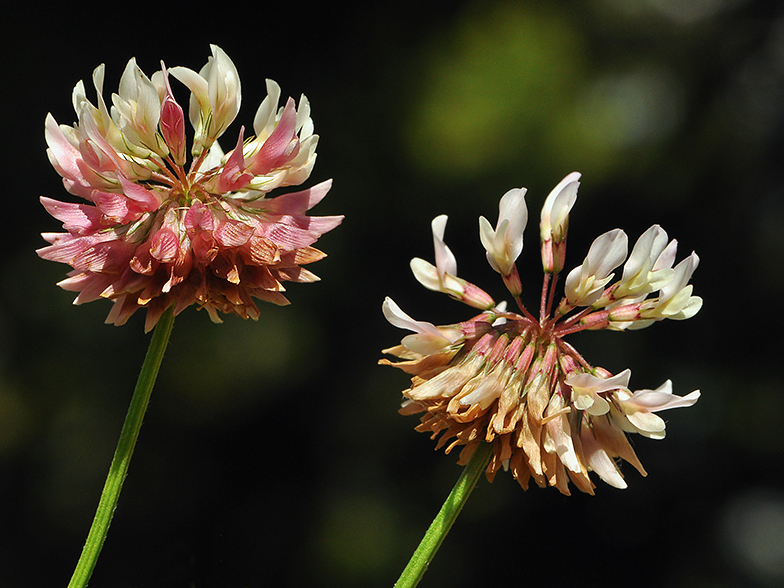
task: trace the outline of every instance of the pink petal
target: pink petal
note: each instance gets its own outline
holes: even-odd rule
[[[261,200],[260,204],[266,212],[273,214],[292,215],[302,214],[320,202],[326,195],[332,186],[332,181],[331,179],[305,190],[281,195],[274,198]]]
[[[319,233],[321,235],[339,226],[344,218],[342,215],[338,216],[332,216],[314,217],[302,215],[277,215],[265,214],[267,224],[273,224],[287,225],[301,229]]]
[[[281,261],[280,250],[271,240],[261,236],[256,235],[251,238],[246,246],[241,250],[244,258],[254,265],[268,265]]]
[[[282,223],[265,224],[261,230],[262,236],[269,238],[272,241],[281,249],[285,251],[306,247],[316,242],[321,235],[319,232],[300,229],[291,225]]]
[[[81,154],[67,139],[51,114],[50,112],[46,117],[45,126],[45,136],[50,152],[50,157],[56,161],[58,169],[61,175],[75,179],[82,179],[81,173],[79,168],[77,162],[81,160]]]
[[[259,151],[254,155],[248,167],[254,175],[263,175],[280,166],[285,160],[296,156],[299,146],[298,141],[295,142],[296,136],[296,110],[294,100],[289,98],[283,111],[281,117],[275,129],[266,140]]]
[[[130,316],[139,308],[138,304],[135,302],[135,298],[125,295],[118,298],[115,302],[110,312],[105,321],[105,323],[119,326],[125,324]]]
[[[216,188],[218,192],[224,193],[239,190],[247,186],[254,175],[247,170],[243,154],[243,148],[244,126],[240,130],[237,143],[226,163],[217,181]]]
[[[176,163],[183,165],[186,157],[185,146],[185,132],[184,113],[182,108],[175,100],[171,89],[168,77],[168,72],[162,61],[162,70],[166,91],[161,108],[160,119],[160,125],[161,133],[172,154]]]
[[[183,221],[189,238],[193,238],[196,233],[200,231],[213,231],[215,226],[213,215],[207,207],[199,200],[194,200],[193,203],[186,213]]]
[[[217,243],[211,235],[205,232],[200,232],[191,238],[191,244],[194,254],[199,261],[206,265],[214,260],[218,252],[219,248]]]
[[[300,267],[289,267],[287,268],[276,268],[276,274],[278,275],[278,279],[302,283],[310,283],[320,281],[320,278],[308,270]]]
[[[105,241],[116,239],[116,235],[110,232],[106,233],[99,233],[92,235],[76,237],[69,234],[45,234],[45,238],[52,236],[55,237],[50,246],[42,248],[36,251],[38,255],[44,259],[72,265],[75,257],[86,251],[98,243]]]
[[[169,229],[163,228],[156,233],[153,237],[150,244],[150,255],[157,260],[163,263],[170,263],[176,259],[179,249],[179,241],[176,235]]]
[[[41,196],[40,201],[50,215],[63,222],[63,228],[70,232],[74,232],[78,234],[99,230],[101,226],[100,220],[101,216],[100,212],[93,206],[55,201],[56,200]]]
[[[664,392],[652,391],[636,392],[628,402],[652,412],[675,408],[691,406],[696,403],[700,395],[699,391],[695,391],[683,397]]]
[[[133,251],[133,246],[124,241],[118,240],[99,243],[75,256],[71,263],[74,268],[85,271],[119,273],[120,270],[127,265]]]
[[[151,191],[136,183],[131,181],[122,174],[117,173],[124,195],[139,205],[142,210],[149,212],[156,210],[159,206],[161,202],[159,198]]]
[[[132,215],[128,205],[128,200],[124,195],[96,190],[92,193],[92,198],[100,212],[110,221],[117,224],[123,224],[129,221]]]
[[[240,221],[226,220],[221,222],[219,221],[217,226],[214,231],[214,236],[217,242],[225,247],[236,247],[244,245],[250,239],[254,232],[254,228]]]

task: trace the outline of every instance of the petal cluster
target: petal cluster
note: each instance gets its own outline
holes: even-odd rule
[[[59,286],[78,293],[76,305],[105,297],[115,302],[106,322],[122,325],[139,308],[147,309],[146,330],[151,329],[165,309],[173,306],[176,313],[195,303],[219,323],[219,312],[255,319],[260,315],[254,299],[286,305],[284,282],[312,282],[319,278],[302,267],[326,256],[313,246],[321,235],[339,225],[343,216],[313,217],[306,213],[330,191],[330,180],[308,189],[276,196],[269,195],[274,188],[298,185],[308,178],[314,165],[316,141],[307,98],[280,106],[280,87],[267,80],[267,93],[253,121],[256,135],[246,139],[244,127],[240,129],[234,148],[225,154],[217,142],[241,109],[241,84],[236,68],[224,51],[213,45],[210,60],[198,73],[183,67],[165,67],[148,78],[131,58],[108,108],[103,92],[104,65],[94,71],[95,104],[88,99],[82,81],[74,88],[73,101],[78,120],[73,126],[60,125],[48,114],[45,127],[49,158],[68,191],[87,203],[60,202],[43,196],[40,201],[51,215],[63,222],[64,233],[44,233],[50,245],[37,251],[42,258],[69,264],[73,269]],[[193,128],[191,148],[187,148],[185,113],[173,94],[170,76],[182,82],[191,93],[188,117]]]
[[[466,464],[480,443],[492,443],[494,452],[486,473],[491,480],[499,469],[508,469],[525,489],[532,479],[539,487],[552,486],[569,495],[570,482],[583,492],[594,493],[590,471],[612,487],[627,487],[618,463],[622,459],[646,475],[626,435],[633,432],[656,440],[665,437],[665,423],[656,413],[663,410],[694,405],[700,396],[699,390],[682,397],[673,394],[670,380],[655,390],[631,390],[629,369],[616,374],[590,363],[565,340],[569,334],[586,329],[624,330],[645,327],[661,319],[686,319],[697,313],[703,301],[692,294],[690,280],[699,260],[694,252],[674,267],[677,246],[657,224],[640,236],[628,257],[628,236],[618,228],[596,238],[583,263],[567,273],[562,300],[554,304],[554,279],[563,268],[569,214],[576,200],[579,173],[567,176],[546,199],[540,223],[541,250],[544,274],[538,319],[521,302],[515,263],[522,250],[522,233],[527,219],[522,190],[512,190],[502,198],[497,229],[481,218],[479,235],[492,268],[500,273],[520,312],[507,311],[504,304],[486,303],[482,313],[465,322],[442,326],[412,319],[388,298],[382,308],[391,324],[413,331],[396,346],[383,351],[398,361],[381,360],[382,364],[397,367],[413,377],[400,413],[421,415],[418,431],[429,433],[446,452],[462,446],[459,463]],[[421,264],[411,262],[416,276],[427,287],[479,307],[435,278],[456,271],[456,262],[450,252],[446,273],[439,274],[437,263],[430,272],[432,279],[422,280]],[[443,226],[434,222],[436,248],[443,246]],[[464,292],[482,290],[461,279]],[[623,264],[622,276],[614,282],[615,270]]]

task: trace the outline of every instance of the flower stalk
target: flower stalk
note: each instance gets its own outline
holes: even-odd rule
[[[413,588],[419,583],[433,558],[440,547],[466,502],[482,473],[487,466],[493,451],[492,443],[482,443],[478,446],[437,515],[431,524],[400,577],[396,583],[394,588]]]
[[[94,569],[107,535],[108,531],[128,469],[151,394],[174,323],[173,307],[163,313],[154,330],[150,343],[121,432],[117,446],[101,496],[96,513],[81,555],[69,584],[67,588],[83,588],[87,585]]]

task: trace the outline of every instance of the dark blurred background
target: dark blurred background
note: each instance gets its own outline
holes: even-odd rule
[[[418,419],[396,414],[406,375],[376,365],[382,348],[396,344],[405,333],[386,323],[379,309],[386,294],[418,319],[444,324],[472,317],[471,309],[418,286],[408,270],[410,257],[433,258],[429,221],[439,213],[450,214],[446,238],[459,259],[460,275],[502,299],[505,293],[478,240],[477,216],[496,220],[498,198],[511,187],[527,186],[531,219],[519,268],[534,300],[540,287],[536,218],[547,192],[571,170],[583,172],[581,190],[571,221],[568,269],[581,262],[592,240],[607,229],[623,227],[632,240],[655,222],[680,241],[680,259],[696,249],[702,260],[692,282],[706,304],[694,319],[627,333],[586,333],[571,340],[589,360],[616,372],[630,366],[634,388],[653,388],[670,377],[679,395],[700,387],[703,395],[696,407],[666,413],[667,440],[633,439],[649,478],[625,466],[629,488],[620,492],[597,480],[597,495],[564,497],[554,489],[522,491],[508,475],[481,482],[422,582],[423,587],[495,585],[733,587],[784,586],[784,395],[780,373],[784,246],[782,147],[784,136],[784,4],[750,0],[577,0],[559,3],[502,1],[426,3],[403,1],[356,4],[227,3],[216,5],[61,3],[45,10],[25,4],[4,23],[3,152],[4,179],[0,304],[0,587],[66,586],[86,536],[148,340],[141,312],[120,329],[103,324],[110,302],[71,306],[73,295],[54,286],[69,268],[37,258],[41,232],[61,229],[38,203],[38,195],[70,200],[45,155],[43,124],[48,110],[64,125],[75,120],[69,92],[104,61],[108,97],[132,55],[149,75],[164,62],[200,69],[215,42],[235,60],[243,83],[243,109],[226,137],[251,124],[268,76],[281,84],[284,95],[308,94],[319,140],[319,159],[308,185],[333,177],[334,189],[314,214],[346,214],[344,224],[318,242],[330,256],[312,267],[322,282],[289,287],[291,307],[264,306],[258,323],[229,317],[220,326],[192,307],[178,317],[109,538],[90,585],[97,587],[391,587],[460,472],[455,456],[433,451],[433,442],[412,430]]]

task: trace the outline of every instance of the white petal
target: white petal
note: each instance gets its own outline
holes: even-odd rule
[[[527,209],[525,201],[526,188],[511,189],[502,197],[499,203],[499,215],[495,230],[493,230],[489,222],[483,217],[479,218],[480,230],[480,240],[486,251],[487,258],[493,269],[506,276],[510,274],[516,260],[522,251],[523,247],[523,235],[527,220]]]
[[[656,415],[652,413],[643,411],[639,411],[627,415],[628,420],[636,427],[641,430],[652,433],[659,433],[664,431],[666,426],[664,421]]]
[[[593,405],[594,401],[594,397],[590,394],[576,394],[573,401],[574,406],[580,410],[585,410],[589,408]]]
[[[427,332],[428,333],[422,333],[407,335],[401,340],[401,344],[409,350],[422,355],[429,355],[440,352],[452,343],[449,339],[445,338],[440,332],[436,334]]]
[[[622,229],[614,229],[601,235],[595,240],[591,246],[587,257],[591,271],[591,274],[601,279],[609,275],[611,271],[623,262],[626,257],[628,246],[628,238]]]
[[[504,239],[509,257],[513,263],[520,254],[523,248],[523,235],[527,222],[528,214],[525,200],[526,188],[509,190],[501,199],[499,205],[499,219],[498,226],[504,221],[508,221]]]
[[[658,225],[654,225],[642,234],[635,244],[631,253],[623,269],[622,282],[629,281],[642,271],[648,272],[667,244],[667,233]]]
[[[603,378],[587,373],[582,373],[571,376],[565,380],[565,383],[572,388],[589,390],[592,392],[604,392],[619,389],[627,389],[631,373],[629,369],[626,369],[616,375],[609,378]]]
[[[427,333],[442,336],[436,327],[431,323],[421,321],[417,321],[405,313],[390,297],[386,297],[382,305],[382,311],[385,317],[392,325],[396,327],[413,331],[417,333]]]
[[[411,260],[410,265],[411,270],[415,277],[422,285],[431,290],[436,291],[441,291],[442,286],[440,277],[436,267],[423,259],[419,258],[415,258]]]
[[[699,258],[694,251],[690,256],[681,261],[674,269],[675,274],[673,278],[665,287],[661,289],[659,299],[661,304],[665,303],[678,294],[687,284],[699,264]]]
[[[479,219],[480,235],[480,241],[485,249],[487,259],[493,269],[500,273],[501,271],[495,259],[495,241],[496,233],[489,221],[481,215]]]
[[[594,240],[582,265],[578,268],[574,268],[567,276],[564,287],[566,297],[571,304],[586,306],[593,304],[600,298],[604,287],[613,277],[612,270],[623,262],[626,256],[628,239],[625,233],[619,229],[614,229],[603,234]]]
[[[572,172],[563,179],[549,194],[542,208],[540,226],[541,237],[544,242],[550,239],[561,240],[565,231],[566,223],[569,214],[576,200],[581,174],[577,172]]]
[[[650,272],[648,279],[649,291],[653,291],[660,290],[668,284],[675,276],[674,270],[670,268],[664,268]]]
[[[267,95],[262,102],[259,107],[254,118],[253,127],[256,135],[258,139],[263,141],[271,134],[275,127],[276,117],[281,91],[280,86],[273,80],[267,79],[266,82]]]
[[[677,396],[670,393],[657,391],[644,390],[635,393],[628,402],[632,403],[637,406],[651,412],[656,412],[669,409],[692,406],[698,401],[700,394],[699,390],[694,391],[683,397]]]
[[[431,221],[431,226],[433,234],[434,242],[436,264],[439,274],[442,278],[446,273],[457,276],[457,268],[456,259],[444,242],[444,234],[447,221],[447,215],[440,215]]]
[[[677,240],[672,239],[660,254],[657,259],[653,267],[653,271],[666,268],[672,268],[677,252]]]
[[[612,486],[621,489],[625,489],[627,485],[614,462],[596,440],[590,430],[583,428],[580,435],[584,453],[590,469],[597,473],[603,481]]]
[[[684,320],[693,317],[701,308],[703,304],[702,298],[698,296],[690,296],[685,306],[677,313],[671,316],[666,317],[675,320]]]
[[[598,395],[593,395],[594,403],[585,411],[594,416],[600,416],[608,413],[610,409],[610,405],[605,399]]]

